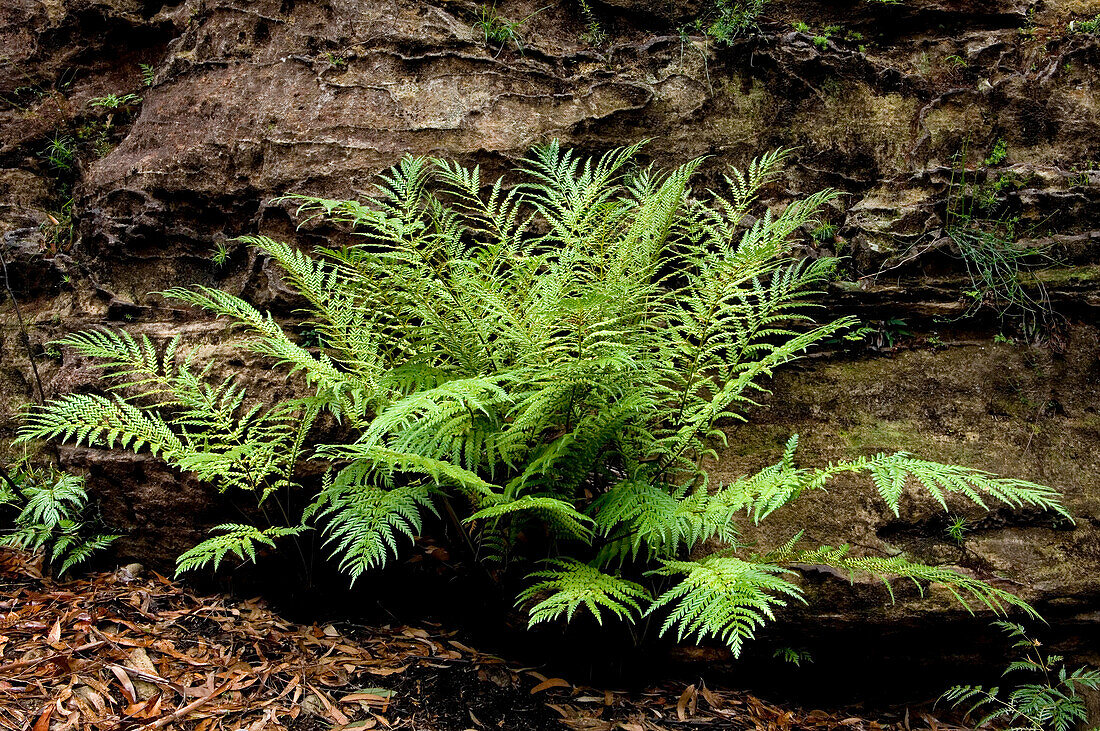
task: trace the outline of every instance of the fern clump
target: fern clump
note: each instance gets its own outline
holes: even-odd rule
[[[1083,666],[1070,671],[1061,655],[1044,653],[1040,642],[1030,636],[1020,624],[998,621],[994,625],[1005,631],[1013,641],[1017,656],[1006,668],[1003,676],[1028,677],[1032,682],[1020,683],[1011,688],[989,687],[978,685],[955,685],[940,697],[956,708],[965,707],[967,719],[975,721],[975,727],[981,728],[996,724],[1011,731],[1068,731],[1085,726],[1088,721],[1088,706],[1080,691],[1087,689],[1094,691],[1100,688],[1100,670]]]
[[[0,508],[12,512],[10,529],[0,539],[0,544],[32,552],[41,552],[58,575],[63,575],[72,568],[88,560],[94,554],[105,549],[120,536],[90,531],[93,521],[88,521],[89,499],[82,477],[20,464],[10,473],[5,469],[0,469]]]
[[[848,547],[803,547],[797,535],[780,552],[756,556],[739,539],[744,520],[760,521],[845,472],[869,475],[888,510],[897,511],[904,490],[922,487],[946,508],[950,497],[1065,512],[1056,493],[1047,487],[899,454],[881,454],[810,469],[796,465],[796,437],[776,465],[726,484],[712,484],[701,466],[723,440],[722,423],[742,419],[774,371],[856,323],[852,317],[813,323],[813,299],[834,274],[835,260],[795,258],[792,243],[836,194],[826,190],[775,211],[758,206],[757,196],[776,176],[788,153],[776,151],[724,176],[723,192],[691,190],[699,159],[667,172],[639,165],[637,145],[585,160],[550,143],[524,162],[518,184],[482,181],[479,169],[410,156],[378,178],[374,197],[364,202],[295,196],[301,214],[348,226],[358,237],[354,243],[309,254],[263,236],[244,239],[284,268],[287,283],[308,302],[309,345],[288,333],[276,320],[236,296],[206,287],[172,289],[167,295],[222,317],[244,333],[247,346],[298,377],[306,389],[296,398],[271,404],[250,398],[236,381],[215,382],[178,339],[159,345],[116,330],[70,335],[62,344],[100,363],[117,387],[111,395],[68,395],[29,410],[20,437],[147,451],[227,491],[251,494],[269,516],[289,503],[282,496],[298,490],[301,459],[321,461],[329,472],[303,512],[260,527],[230,525],[180,558],[180,571],[247,556],[280,538],[316,526],[334,559],[353,579],[392,560],[434,513],[449,520],[474,558],[530,575],[518,598],[535,623],[586,615],[631,622],[648,617],[681,639],[717,638],[736,652],[786,602],[803,600],[792,568],[812,561],[851,571],[947,585],[963,603],[1000,611],[1022,603],[1013,595],[945,568],[926,566],[898,557],[851,556]],[[346,442],[315,444],[308,436],[321,414],[342,424]]]

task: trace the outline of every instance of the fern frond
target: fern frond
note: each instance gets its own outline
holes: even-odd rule
[[[23,486],[27,501],[17,520],[17,524],[32,524],[41,525],[48,529],[58,525],[62,522],[76,518],[85,508],[87,501],[83,478],[68,474],[62,474],[55,482],[41,486],[33,485]]]
[[[325,545],[332,547],[332,557],[338,557],[339,568],[349,575],[353,583],[366,570],[384,565],[391,555],[397,556],[399,535],[413,541],[422,529],[422,508],[435,514],[431,486],[413,485],[386,490],[365,482],[368,476],[345,469],[333,480],[327,480],[321,492],[305,511],[304,520],[315,519],[324,522]]]
[[[607,611],[621,620],[632,621],[642,612],[642,603],[648,603],[650,597],[647,591],[637,583],[607,574],[594,567],[571,558],[559,558],[546,561],[553,567],[528,574],[528,579],[539,579],[520,594],[516,606],[533,603],[541,597],[546,597],[529,607],[529,626],[565,617],[570,622],[579,608],[586,607],[598,623],[602,625],[603,611]]]
[[[710,497],[705,490],[697,489],[686,495],[674,495],[667,485],[656,485],[646,482],[631,481],[618,484],[594,501],[588,512],[595,518],[598,535],[612,539],[599,553],[601,561],[636,559],[644,547],[647,560],[657,557],[672,558],[683,548],[689,548],[715,536],[728,545],[736,541],[737,533],[734,514],[740,509]]]
[[[591,539],[592,531],[589,525],[593,522],[590,517],[576,510],[572,503],[551,497],[524,495],[514,500],[508,501],[502,500],[481,509],[469,516],[465,522],[496,519],[513,516],[518,513],[534,513],[564,534],[587,541]]]
[[[119,398],[112,399],[94,394],[68,394],[38,406],[31,406],[24,413],[24,420],[18,431],[17,444],[37,439],[54,439],[65,442],[110,448],[118,447],[137,452],[146,447],[155,455],[171,462],[185,451],[180,439],[155,412],[149,413]]]
[[[447,461],[430,458],[413,453],[401,452],[383,447],[360,444],[343,445],[337,444],[319,445],[314,458],[327,458],[339,460],[353,460],[352,465],[344,469],[371,470],[392,475],[398,471],[430,476],[438,486],[453,485],[459,488],[476,502],[486,500],[493,501],[499,498],[500,492],[498,487],[488,482],[475,473]]]
[[[880,495],[897,516],[900,497],[907,483],[913,481],[921,485],[947,510],[946,494],[959,494],[987,510],[986,498],[992,498],[1013,507],[1031,506],[1054,512],[1068,519],[1073,520],[1061,501],[1061,494],[1049,487],[1023,480],[995,477],[986,471],[954,465],[948,465],[915,458],[905,453],[898,453],[887,457],[882,455],[866,464]]]
[[[104,534],[99,534],[87,537],[82,537],[71,545],[65,547],[64,551],[56,552],[55,560],[59,558],[63,559],[58,571],[58,575],[64,575],[72,568],[88,560],[93,555],[108,548],[114,541],[121,537],[120,535]]]
[[[249,525],[226,523],[209,529],[220,534],[206,540],[180,555],[176,563],[176,577],[187,571],[205,568],[212,563],[212,568],[215,572],[225,557],[231,554],[242,560],[256,561],[257,555],[257,544],[275,547],[275,539],[287,536],[295,536],[306,530],[306,526],[259,528]]]
[[[679,583],[656,599],[646,614],[668,607],[669,611],[660,631],[662,636],[675,627],[678,640],[694,635],[699,642],[708,637],[717,638],[727,645],[735,656],[739,655],[745,641],[753,638],[756,630],[769,620],[774,619],[774,609],[786,605],[786,600],[792,598],[803,602],[801,588],[782,577],[793,572],[774,565],[747,562],[736,558],[713,554],[697,561],[663,561],[663,566],[651,573],[666,576],[683,576]]]
[[[942,585],[969,613],[974,614],[973,603],[999,615],[1006,615],[1012,607],[1020,609],[1033,618],[1038,618],[1037,612],[1027,603],[1012,593],[944,566],[932,566],[913,562],[902,556],[884,557],[850,557],[848,546],[833,547],[823,546],[800,554],[791,561],[796,564],[818,564],[831,566],[851,573],[860,572],[869,574],[882,580],[893,601],[895,595],[889,579],[893,577],[909,578],[923,597],[925,590],[924,583]]]

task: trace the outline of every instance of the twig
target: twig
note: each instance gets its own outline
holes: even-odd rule
[[[2,271],[6,290],[12,302],[21,334],[23,343],[27,351],[33,374],[37,387],[40,404],[45,405],[44,390],[30,342],[30,337],[17,300],[11,287],[5,258],[0,247],[0,267]]]
[[[149,724],[138,727],[140,731],[152,731],[163,727],[182,718],[206,704],[227,690],[238,678],[234,677],[224,683],[206,696],[198,699],[167,716],[161,718]]]

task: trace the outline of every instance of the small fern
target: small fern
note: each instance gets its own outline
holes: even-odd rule
[[[89,499],[83,477],[24,466],[14,471],[14,476],[3,470],[4,479],[0,484],[0,507],[19,511],[13,516],[10,532],[0,540],[5,545],[32,552],[44,552],[59,576],[63,575],[75,566],[86,561],[96,553],[108,548],[119,535],[90,533],[85,517],[89,510]]]
[[[748,562],[734,557],[713,554],[697,561],[664,561],[662,567],[653,571],[655,575],[684,577],[681,581],[656,599],[647,614],[668,606],[669,611],[661,629],[662,635],[675,628],[679,640],[695,635],[697,642],[709,637],[720,639],[737,656],[746,640],[752,639],[756,630],[774,617],[774,609],[785,606],[789,598],[803,601],[800,588],[783,576],[794,573],[775,565]]]
[[[1040,643],[1030,637],[1021,625],[1008,622],[998,622],[994,625],[1005,630],[1014,641],[1013,646],[1019,657],[1007,666],[1004,675],[1024,673],[1034,677],[1036,682],[1022,684],[1010,689],[977,685],[958,685],[947,690],[939,699],[950,702],[954,708],[965,707],[967,718],[976,719],[975,727],[984,727],[991,723],[1004,724],[1011,731],[1070,731],[1089,722],[1086,700],[1080,694],[1081,689],[1097,690],[1100,686],[1100,670],[1084,667],[1071,670],[1066,667],[1061,656],[1042,652]]]

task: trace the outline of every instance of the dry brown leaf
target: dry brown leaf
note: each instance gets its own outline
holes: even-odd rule
[[[390,667],[371,667],[361,668],[368,673],[379,676],[387,676],[404,672],[408,669],[409,665],[394,668]]]
[[[310,683],[308,687],[321,702],[325,709],[327,716],[332,720],[339,724],[347,725],[350,721],[323,692]]]
[[[550,678],[545,680],[544,680],[532,688],[530,692],[533,695],[548,689],[558,687],[568,688],[572,685],[567,681],[561,678]]]
[[[54,709],[53,705],[49,704],[43,711],[35,723],[33,727],[32,731],[49,731],[50,718]]]
[[[687,687],[682,693],[678,701],[676,709],[677,716],[680,721],[686,721],[689,715],[694,715],[696,709],[697,697],[696,686],[693,684]]]
[[[136,691],[133,684],[123,668],[117,665],[111,665],[107,667],[113,675],[117,678],[122,689],[122,693],[130,704],[136,703],[138,699]]]
[[[61,629],[60,618],[54,622],[47,636],[47,643],[56,649],[64,649],[64,647],[60,645]]]

